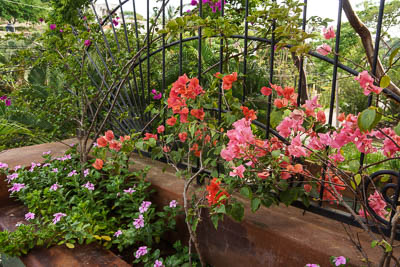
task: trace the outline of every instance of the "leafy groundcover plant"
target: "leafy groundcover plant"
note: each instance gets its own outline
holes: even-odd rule
[[[112,131],[107,131],[93,151],[96,158],[93,164],[88,163],[84,165],[80,164],[77,146],[73,146],[63,157],[53,158],[51,151],[43,153],[45,160],[42,164],[33,162],[30,167],[18,166],[11,170],[6,164],[0,162],[0,171],[4,173],[10,186],[9,190],[12,197],[16,198],[28,208],[24,221],[18,223],[15,232],[4,231],[0,233],[0,252],[12,256],[18,256],[28,253],[30,249],[40,246],[65,245],[69,248],[73,248],[79,244],[89,244],[95,242],[124,256],[126,260],[136,263],[141,263],[145,266],[183,266],[189,262],[188,248],[182,246],[178,240],[173,246],[176,251],[172,253],[170,248],[168,254],[158,248],[165,247],[173,247],[168,241],[162,238],[164,233],[175,228],[175,218],[180,209],[176,200],[172,200],[166,207],[157,207],[149,200],[151,192],[150,183],[144,180],[149,168],[137,171],[131,171],[128,167],[134,163],[128,159],[134,143],[128,135],[116,140]]]

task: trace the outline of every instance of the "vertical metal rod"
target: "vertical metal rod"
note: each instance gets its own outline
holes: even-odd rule
[[[131,51],[129,42],[129,38],[128,36],[126,24],[123,10],[121,0],[119,0],[121,15],[123,23],[125,39],[127,44],[128,52],[130,53]]]
[[[180,33],[179,42],[179,75],[181,76],[183,73],[183,45],[182,43],[183,35],[184,34]],[[180,0],[180,15],[182,18],[183,14],[183,0]]]
[[[244,76],[243,85],[242,101],[245,102],[246,97],[247,81],[247,64],[248,44],[248,18],[249,8],[249,4],[248,0],[246,0],[245,5],[245,30],[244,49],[244,57],[243,62],[244,68],[243,72]]]
[[[333,73],[332,83],[331,96],[330,103],[329,116],[328,123],[330,127],[332,124],[334,107],[335,103],[336,89],[337,82],[338,62],[340,43],[341,21],[342,15],[343,1],[339,0],[338,16],[337,23],[336,33],[335,48],[334,64]],[[326,170],[326,166],[324,166],[322,176],[324,180],[321,184],[319,206],[322,206],[323,194],[324,194],[325,186],[324,184],[325,180]]]
[[[297,105],[300,106],[301,99],[302,87],[303,80],[302,71],[304,62],[304,58],[305,57],[301,56],[299,67],[299,77],[298,92]],[[304,0],[303,14],[302,25],[302,29],[304,32],[306,28],[307,12],[307,0]]]
[[[147,104],[151,103],[150,102],[150,7],[149,0],[147,0],[147,87],[148,93],[147,91],[148,100]]]
[[[376,34],[375,39],[375,43],[373,60],[372,69],[372,75],[376,76],[376,71],[379,53],[380,40],[382,24],[384,11],[385,4],[385,0],[381,0],[380,3],[379,12],[378,17]],[[365,154],[361,152],[360,159],[360,168],[363,166],[365,158]],[[368,97],[368,106],[369,108],[372,104],[373,95],[371,93]]]
[[[221,34],[219,58],[219,72],[222,73],[223,73],[223,63],[224,57],[223,59],[224,47],[224,42],[223,38],[224,36],[225,35]],[[222,93],[223,95],[222,80],[219,85],[219,90],[218,109],[218,119],[219,123],[221,123],[222,115]],[[221,17],[224,17],[224,0],[221,0]]]
[[[145,101],[144,84],[144,79],[143,74],[142,63],[140,59],[139,61],[139,71],[141,83],[141,101],[143,106],[145,106]],[[133,1],[133,7],[135,26],[135,32],[137,47],[137,51],[141,50],[140,49],[139,33],[138,28],[138,24],[137,20],[136,9],[135,0],[131,0]]]
[[[105,0],[106,8],[107,6],[107,11],[109,15],[109,20],[111,24],[113,30],[114,38],[115,38],[118,50],[119,51],[120,51],[120,47],[117,34],[116,33],[114,25],[111,14],[109,7],[108,2],[109,1]]]
[[[165,34],[163,34],[162,41],[162,93],[164,96],[165,86],[165,55],[166,57],[165,52]],[[166,8],[165,4],[165,0],[163,0],[162,21],[162,27],[164,30],[165,26],[165,8]]]
[[[198,32],[198,76],[199,82],[201,82],[202,74],[201,76],[202,68],[202,59],[201,61],[202,54],[201,49],[202,51],[202,29],[203,28],[199,27]],[[203,12],[202,11],[203,4],[202,2],[204,1],[199,1],[199,15],[202,19]]]
[[[273,84],[274,69],[274,65],[275,45],[275,36],[276,20],[274,19],[272,23],[272,30],[271,43],[270,54],[269,75],[269,80],[270,84]],[[269,139],[270,131],[271,107],[272,109],[272,95],[271,93],[268,97],[267,107],[266,124],[266,138]],[[273,0],[274,3],[276,3],[276,0]]]

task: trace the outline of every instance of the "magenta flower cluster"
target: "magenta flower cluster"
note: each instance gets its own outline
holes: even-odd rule
[[[4,95],[0,97],[0,99],[2,102],[3,100],[6,106],[10,106],[11,104],[11,99],[9,98],[5,95]]]

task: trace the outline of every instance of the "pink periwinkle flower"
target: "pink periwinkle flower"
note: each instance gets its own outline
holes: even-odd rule
[[[136,259],[140,258],[142,256],[147,254],[148,252],[147,250],[147,246],[143,246],[139,247],[135,254]]]
[[[151,204],[151,202],[149,201],[143,201],[140,207],[139,208],[140,213],[143,213],[147,211]]]
[[[237,166],[239,167],[232,167],[233,171],[231,171],[229,175],[234,177],[235,176],[239,176],[240,178],[244,178],[244,171],[246,170],[244,166],[242,165]]]
[[[60,29],[59,32],[62,33],[64,32],[63,29]]]
[[[35,214],[31,212],[27,212],[29,213],[25,214],[25,220],[33,220],[35,218]]]
[[[162,262],[163,261],[156,260],[153,267],[165,267]]]
[[[66,176],[71,177],[75,175],[77,175],[77,171],[75,170],[73,170]]]
[[[318,264],[306,264],[306,266],[304,267],[320,267],[320,265]]]
[[[7,181],[10,182],[17,178],[18,178],[19,174],[16,172],[14,173],[13,173],[7,176]]]
[[[54,184],[50,187],[50,191],[55,191],[62,186],[58,185],[58,183],[56,183]]]
[[[136,229],[138,229],[144,227],[144,218],[142,214],[140,214],[137,220],[136,218],[133,223]]]
[[[0,169],[4,169],[3,168],[5,169],[8,168],[8,164],[0,162]]]
[[[88,39],[84,41],[84,46],[89,47],[91,45],[91,41]]]
[[[89,169],[85,169],[84,172],[84,177],[87,177],[85,176],[89,175],[90,170]]]
[[[119,237],[122,233],[122,232],[123,231],[119,230],[115,232],[114,235],[115,237]]]
[[[86,188],[90,191],[93,191],[95,189],[93,184],[89,182],[88,182],[84,185],[82,186]]]
[[[14,171],[17,171],[23,167],[20,165],[18,165],[14,167]],[[1,165],[1,162],[0,164]],[[0,167],[1,169],[1,166]]]
[[[329,45],[324,43],[324,44],[321,45],[317,47],[316,51],[320,54],[324,56],[329,55],[327,54],[331,53],[332,49]]]
[[[55,25],[57,24],[50,24],[50,28],[51,30],[55,30],[57,26]]]
[[[58,168],[54,168],[53,167],[52,172],[57,173],[58,173]]]
[[[23,189],[25,188],[25,184],[19,183],[14,183],[10,189],[8,191],[12,192],[10,193],[18,192]]]
[[[374,80],[369,74],[366,70],[364,70],[354,79],[358,81],[359,81],[360,85],[364,90],[364,95],[368,95],[372,92],[379,94],[383,89],[379,87],[374,85]]]
[[[49,155],[51,153],[50,149],[49,151],[44,152],[41,154],[45,155]]]
[[[55,224],[61,220],[61,218],[67,216],[65,213],[57,213],[53,214],[54,217],[52,222],[54,223],[52,224]]]
[[[331,27],[325,28],[323,30],[323,35],[326,40],[328,40],[332,38],[335,38],[335,32],[333,26],[329,26]]]
[[[136,192],[136,190],[132,188],[129,188],[124,190],[123,189],[124,193],[131,194],[135,192]]]
[[[169,207],[172,208],[176,208],[177,204],[177,201],[176,200],[172,200],[169,204]]]
[[[339,266],[347,264],[346,263],[346,258],[343,256],[338,256],[340,257],[336,257],[333,261],[335,264],[335,266]]]

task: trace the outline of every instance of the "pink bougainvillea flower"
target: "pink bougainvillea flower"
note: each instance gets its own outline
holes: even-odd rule
[[[54,216],[54,217],[52,221],[53,223],[54,224],[55,224],[61,220],[61,218],[67,216],[65,213],[56,213],[52,215]]]
[[[81,187],[83,187],[87,188],[89,191],[93,191],[95,189],[93,184],[89,182],[88,182]]]
[[[33,220],[35,218],[35,214],[31,212],[29,212],[25,214],[25,220]]]
[[[229,175],[232,176],[239,176],[240,178],[244,178],[244,171],[246,170],[244,166],[242,165],[237,166],[239,167],[232,167],[233,171],[231,171]]]
[[[290,155],[296,157],[308,156],[307,155],[305,148],[302,145],[300,138],[300,135],[298,135],[292,140],[291,145],[288,146],[288,150]]]
[[[326,122],[326,116],[324,111],[323,110],[319,110],[317,114],[317,121],[323,124],[327,123]]]
[[[144,201],[141,204],[140,208],[139,206],[139,212],[142,213],[146,212],[148,210],[152,203],[149,201]]]
[[[84,46],[89,47],[91,44],[91,40],[88,39],[84,41]]]
[[[57,189],[61,187],[61,186],[56,183],[54,184],[50,187],[50,191],[57,191]]]
[[[57,26],[55,25],[57,24],[50,24],[50,28],[51,30],[55,30]]]
[[[311,193],[312,187],[310,184],[304,184],[304,186],[303,186],[305,191],[309,193],[310,191]]]
[[[333,261],[335,264],[335,266],[339,266],[347,264],[346,263],[346,258],[344,256],[341,256],[334,258]]]
[[[149,133],[145,133],[145,138],[144,136],[143,140],[148,140],[152,138],[156,140],[158,140],[158,136],[155,134]]]
[[[278,108],[282,108],[288,106],[288,100],[285,98],[281,99],[275,99],[274,101],[274,105]]]
[[[169,204],[169,207],[172,208],[176,208],[177,204],[177,201],[176,200],[172,200]]]
[[[326,40],[328,40],[332,38],[335,38],[335,32],[333,26],[329,26],[331,27],[325,28],[323,30],[323,35]]]
[[[103,166],[104,163],[102,159],[97,159],[94,161],[96,162],[91,165],[95,168],[95,169],[100,170],[104,167]]]
[[[122,148],[122,144],[119,142],[115,140],[114,140],[110,142],[109,145],[110,149],[114,150],[118,152]]]
[[[136,229],[138,229],[144,227],[144,218],[142,214],[140,214],[138,218],[139,219],[134,219],[134,222],[133,223]]]
[[[122,232],[123,231],[119,230],[115,232],[114,235],[115,237],[119,237],[122,233]]]
[[[261,93],[266,96],[267,96],[271,95],[272,91],[272,89],[268,87],[265,87],[265,86],[261,88]]]
[[[388,216],[388,211],[385,209],[387,205],[379,191],[375,190],[374,194],[371,194],[368,198],[368,203],[371,208],[379,217],[386,218],[387,214]],[[367,211],[366,213],[363,209],[360,209],[359,214],[361,217],[365,217],[369,215]]]
[[[324,44],[321,45],[317,47],[316,51],[320,54],[324,56],[329,55],[327,54],[331,53],[332,49],[329,45],[324,43]]]
[[[161,126],[158,126],[157,131],[159,134],[164,132],[165,131],[165,127],[163,125],[159,125]]]
[[[153,267],[165,267],[162,262],[163,261],[157,260],[156,260]]]
[[[192,6],[194,6],[198,5],[198,2],[196,0],[192,0],[191,3]]]
[[[377,93],[375,94],[380,94],[383,89],[379,87],[374,85],[374,79],[370,76],[368,72],[364,70],[354,79],[358,81],[359,81],[360,85],[364,90],[364,95],[368,95],[372,92]]]
[[[25,184],[21,183],[14,183],[10,189],[8,191],[12,192],[10,193],[18,192],[23,189],[25,188]]]
[[[143,246],[139,247],[135,254],[136,259],[140,258],[142,256],[147,254],[148,252],[147,250],[147,246]]]

